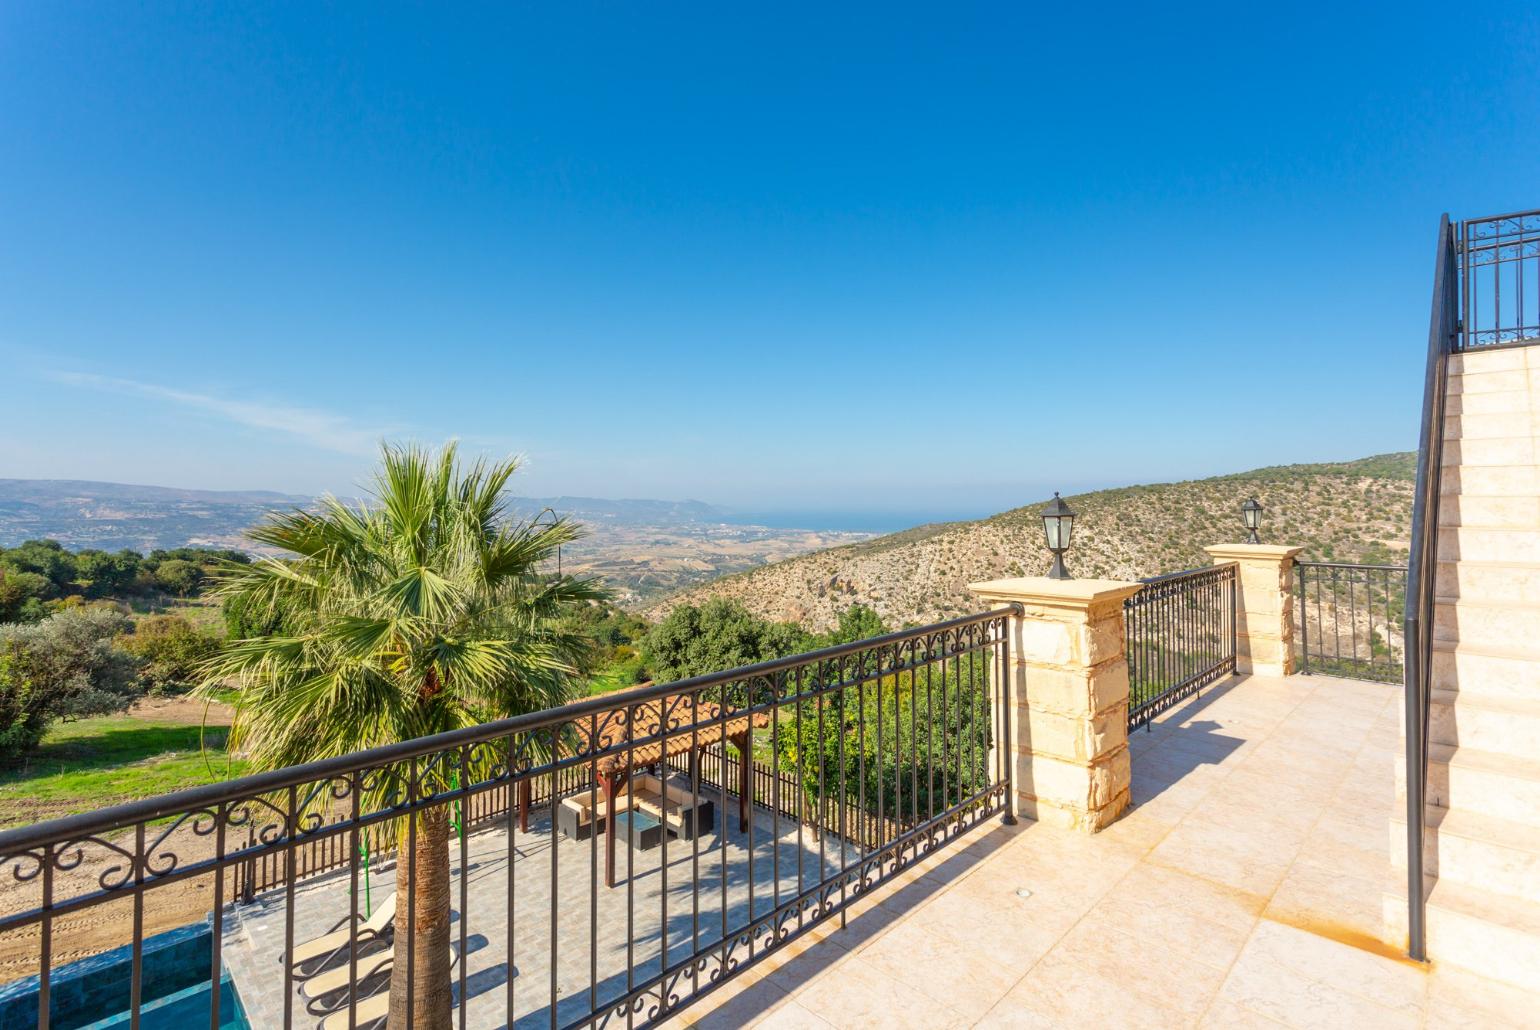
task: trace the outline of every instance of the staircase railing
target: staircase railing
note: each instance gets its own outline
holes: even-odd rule
[[[1456,350],[1477,350],[1495,347],[1531,345],[1540,339],[1540,209],[1466,220],[1459,224],[1458,247],[1460,256],[1459,329]]]
[[[1428,712],[1430,704],[1434,587],[1437,563],[1438,504],[1440,495],[1446,382],[1450,355],[1456,347],[1461,333],[1460,303],[1459,234],[1446,213],[1440,219],[1413,510],[1404,621],[1408,904],[1408,951],[1413,960],[1426,960],[1424,867],[1423,863],[1428,752]]]

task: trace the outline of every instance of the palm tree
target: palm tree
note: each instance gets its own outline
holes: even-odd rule
[[[544,561],[580,533],[566,518],[538,525],[511,519],[504,491],[519,462],[460,464],[451,444],[435,455],[416,448],[385,446],[370,500],[354,508],[328,496],[316,512],[273,513],[250,537],[294,556],[226,567],[216,593],[254,610],[280,614],[284,625],[276,635],[234,641],[206,667],[209,685],[234,679],[241,687],[228,747],[245,750],[256,768],[276,769],[551,707],[568,701],[589,661],[591,642],[559,619],[602,595],[591,581],[542,573]],[[397,819],[397,942],[415,941],[410,969],[402,947],[392,972],[390,1026],[450,1027],[450,823],[447,805],[418,813],[413,834]],[[460,760],[424,764],[422,792],[452,789]],[[369,777],[367,805],[382,806],[401,796],[402,776]]]

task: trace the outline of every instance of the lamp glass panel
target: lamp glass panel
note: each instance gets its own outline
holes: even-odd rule
[[[1057,550],[1065,546],[1060,541],[1060,530],[1062,519],[1056,516],[1045,516],[1043,519],[1045,535],[1047,546],[1050,550]]]

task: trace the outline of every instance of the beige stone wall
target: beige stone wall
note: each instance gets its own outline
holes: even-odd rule
[[[1141,585],[1099,580],[1054,581],[1037,577],[977,584],[971,588],[990,604],[1017,603],[1024,612],[1012,622],[1009,692],[1017,810],[1022,816],[1093,832],[1111,823],[1128,804],[1130,769],[1126,727],[1129,687],[1124,651],[1123,600]]]
[[[1303,548],[1261,544],[1226,544],[1204,548],[1217,565],[1234,561],[1238,566],[1237,583],[1237,672],[1279,676],[1295,673],[1293,593],[1294,560]]]

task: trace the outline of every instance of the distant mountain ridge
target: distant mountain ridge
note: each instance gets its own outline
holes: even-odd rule
[[[1075,576],[1132,579],[1208,564],[1202,546],[1243,539],[1239,505],[1254,495],[1263,506],[1263,541],[1301,545],[1307,558],[1377,562],[1406,560],[1416,454],[1402,451],[1345,462],[1275,466],[1192,481],[1141,485],[1091,492],[1064,498],[1077,513],[1067,564]],[[795,620],[815,629],[828,629],[840,611],[857,602],[875,607],[891,625],[930,622],[975,610],[966,583],[1001,577],[1040,574],[1048,567],[1038,502],[979,520],[929,524],[760,567],[686,589],[647,609],[648,617],[661,618],[674,606],[718,596],[734,599],[765,618]]]
[[[54,480],[0,479],[0,503],[24,503],[43,504],[85,499],[96,501],[127,500],[142,502],[156,501],[221,504],[309,504],[312,498],[273,491],[256,490],[221,491],[80,480]]]
[[[600,578],[622,603],[642,604],[692,583],[813,550],[867,537],[866,533],[773,528],[736,521],[706,502],[561,496],[509,498],[513,517],[533,520],[547,507],[584,524],[585,537],[563,548],[563,569]],[[272,491],[218,491],[73,480],[34,480],[0,479],[0,547],[11,547],[33,538],[54,538],[70,548],[131,549],[142,552],[185,546],[225,547],[260,552],[246,534],[272,511],[314,506],[315,498]]]
[[[521,517],[532,517],[548,507],[559,513],[581,518],[614,520],[635,524],[673,525],[696,522],[721,522],[725,520],[724,512],[714,506],[695,500],[673,501],[649,499],[611,499],[571,496],[548,498],[511,497],[513,509]]]

